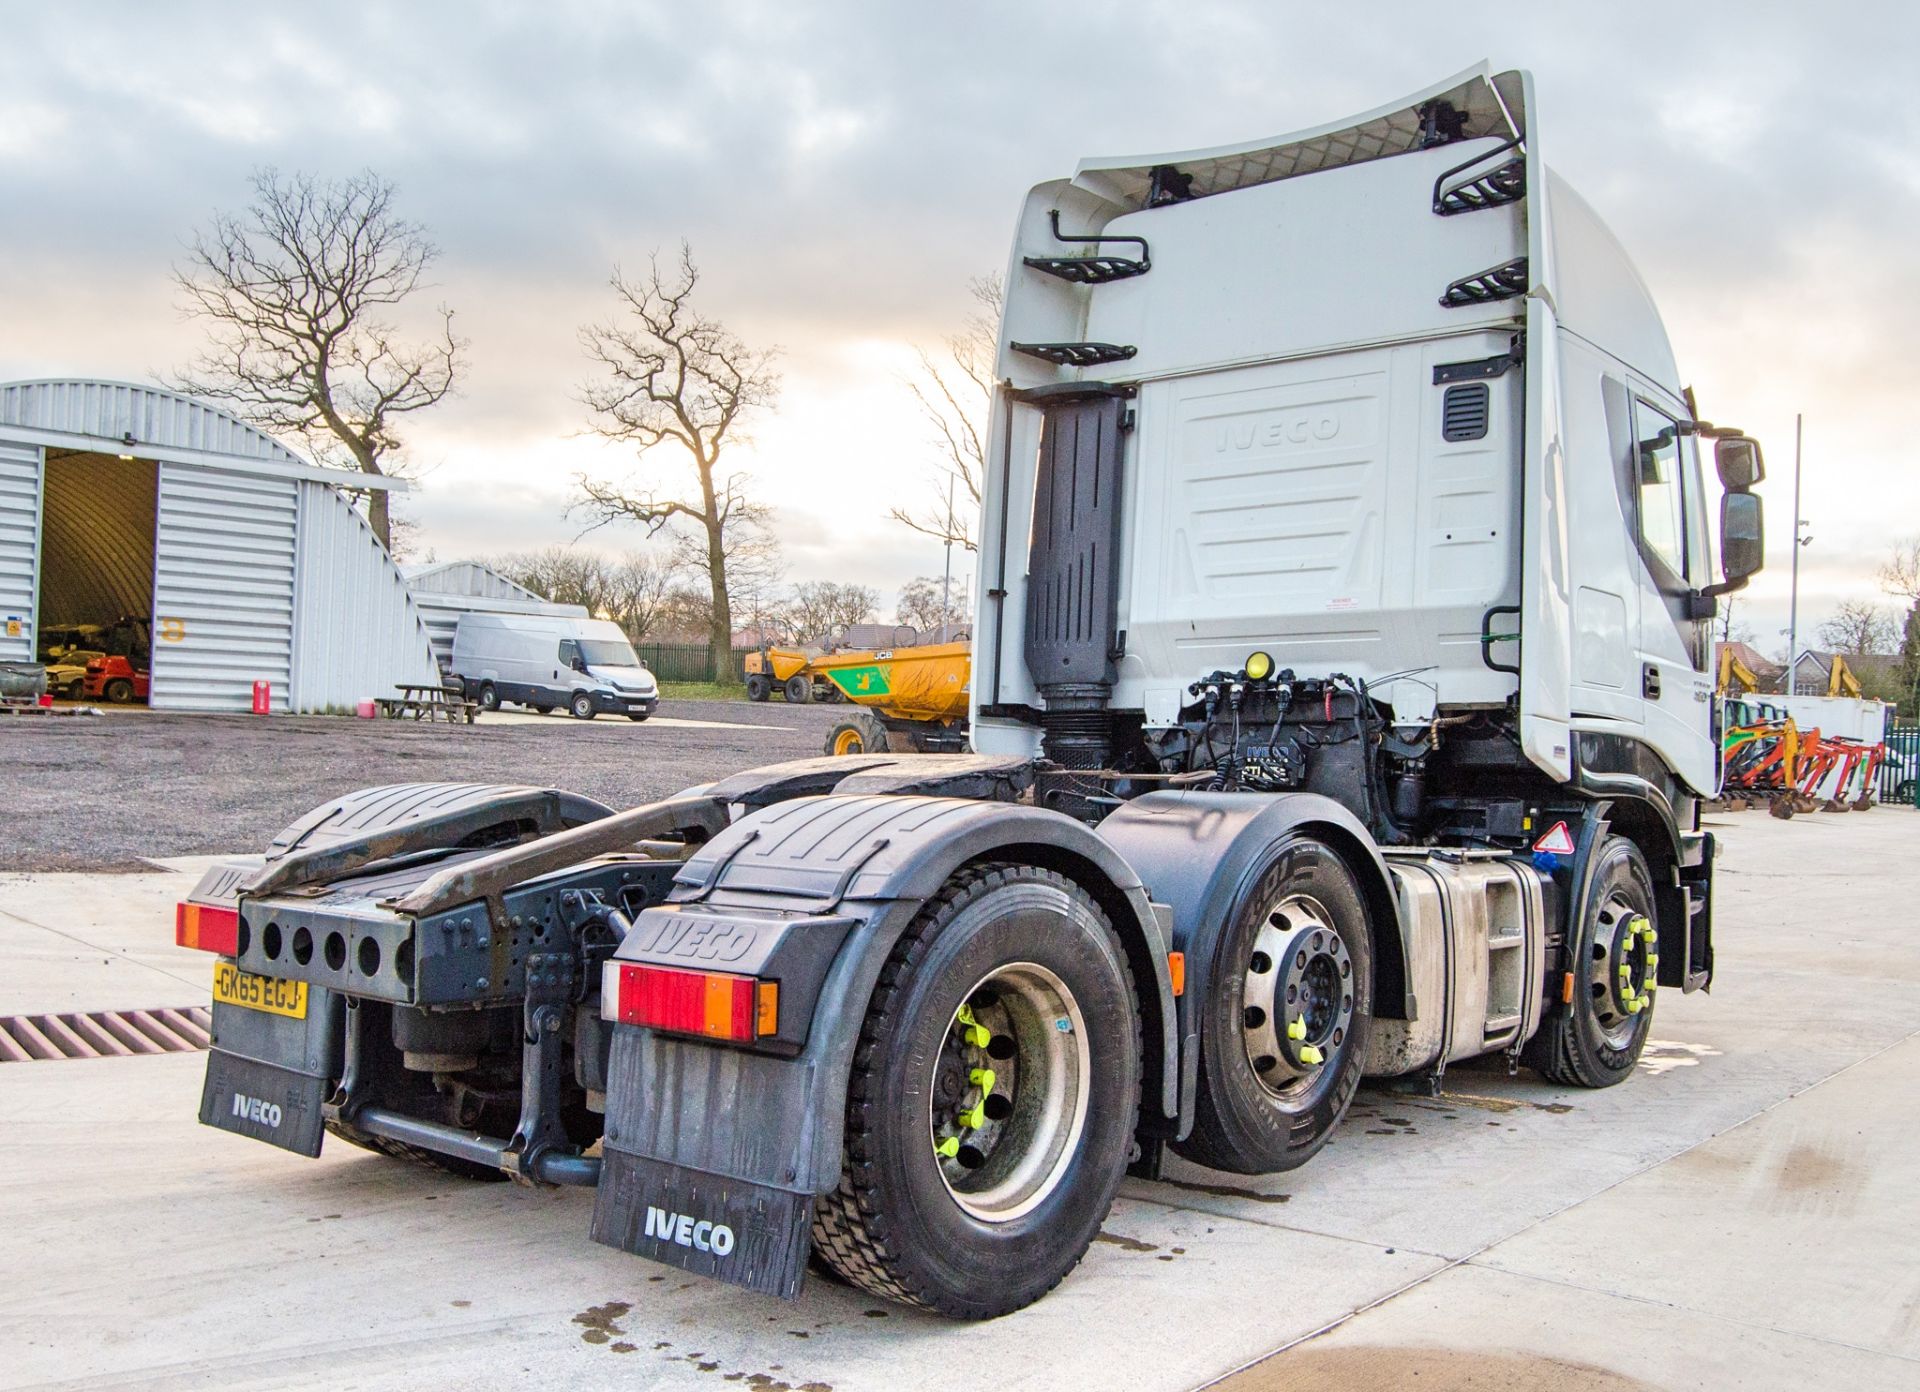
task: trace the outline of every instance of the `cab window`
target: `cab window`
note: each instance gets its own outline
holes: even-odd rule
[[[1641,400],[1634,403],[1634,426],[1637,443],[1634,464],[1639,533],[1644,551],[1662,563],[1672,579],[1684,581],[1688,573],[1688,493],[1684,479],[1682,443],[1675,420]]]
[[[577,641],[570,639],[563,639],[558,646],[558,662],[562,669],[582,670],[584,666]]]

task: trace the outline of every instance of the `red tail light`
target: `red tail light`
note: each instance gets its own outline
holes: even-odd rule
[[[239,954],[240,919],[236,909],[188,902],[182,902],[176,905],[176,944],[232,957]]]
[[[778,1031],[778,983],[739,975],[678,970],[624,962],[609,962],[603,984],[603,1017],[618,1023],[643,1026],[664,1031],[747,1043]]]

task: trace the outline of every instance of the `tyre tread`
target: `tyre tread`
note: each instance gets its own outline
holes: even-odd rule
[[[878,1199],[873,1137],[879,1106],[872,1092],[874,1058],[881,1045],[881,1035],[898,1014],[917,970],[939,934],[973,898],[1018,880],[1042,880],[1068,893],[1086,898],[1084,890],[1057,872],[1007,863],[989,863],[962,870],[932,899],[895,946],[878,978],[856,1047],[849,1085],[841,1180],[834,1191],[816,1200],[812,1232],[814,1248],[848,1283],[878,1297],[940,1313],[988,1317],[1009,1312],[1027,1300],[984,1314],[946,1309],[936,1294],[916,1281],[903,1252],[893,1243]],[[1104,912],[1095,908],[1115,949],[1129,995],[1137,990],[1122,946]],[[1073,1269],[1069,1266],[1032,1300],[1052,1290]],[[1135,1010],[1133,1049],[1140,1050],[1140,1021]],[[1131,1103],[1137,1120],[1138,1095]]]

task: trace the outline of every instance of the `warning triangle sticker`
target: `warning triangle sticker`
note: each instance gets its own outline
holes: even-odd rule
[[[1534,851],[1565,855],[1572,854],[1575,849],[1575,844],[1566,822],[1558,822],[1535,843]]]

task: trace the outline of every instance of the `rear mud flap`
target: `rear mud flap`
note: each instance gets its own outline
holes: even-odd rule
[[[787,1299],[797,1297],[809,1255],[813,1196],[721,1177],[608,1148],[598,1188],[590,1234],[597,1241],[691,1272]]]
[[[319,1156],[323,1137],[323,1107],[329,1080],[245,1058],[216,1049],[209,1054],[199,1118],[203,1124],[265,1142],[310,1158]]]

